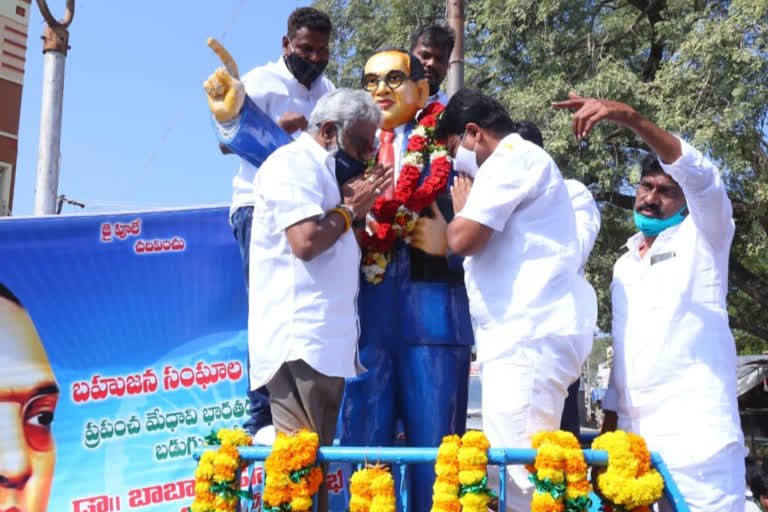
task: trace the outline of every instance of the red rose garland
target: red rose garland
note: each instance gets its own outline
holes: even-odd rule
[[[361,269],[367,281],[378,285],[383,279],[387,263],[390,259],[389,251],[397,239],[403,239],[406,243],[410,243],[410,234],[413,230],[420,211],[429,206],[446,187],[450,176],[451,167],[444,145],[434,140],[434,131],[438,115],[446,108],[436,101],[423,109],[417,120],[417,125],[409,136],[402,167],[397,179],[397,183],[392,198],[388,199],[382,196],[377,199],[371,211],[375,220],[361,238],[365,251],[362,262]],[[430,174],[419,187],[419,181],[427,158],[430,164]]]

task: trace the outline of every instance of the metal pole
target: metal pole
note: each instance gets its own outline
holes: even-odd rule
[[[450,57],[447,88],[448,95],[451,96],[464,87],[464,0],[447,0],[446,9],[446,19],[448,26],[453,29],[456,37],[454,47]]]
[[[50,215],[55,213],[59,174],[61,128],[65,63],[68,46],[68,26],[71,22],[74,14],[74,0],[67,0],[65,17],[59,22],[52,17],[45,0],[36,1],[47,24],[43,37],[44,69],[39,148],[34,211],[34,215]]]

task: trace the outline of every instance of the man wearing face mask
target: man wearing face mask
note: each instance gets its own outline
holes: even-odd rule
[[[568,386],[579,376],[581,367],[589,352],[597,312],[595,292],[578,271],[581,264],[575,217],[566,186],[554,161],[544,150],[516,134],[516,125],[498,102],[476,91],[465,89],[452,96],[437,126],[436,136],[446,139],[448,153],[454,156],[454,169],[475,175],[474,183],[466,174],[456,178],[451,190],[456,217],[448,224],[447,241],[453,253],[464,256],[465,279],[477,348],[477,361],[481,364],[483,428],[494,448],[530,446],[532,435],[539,430],[558,430]],[[533,489],[523,466],[507,466],[507,510],[529,510]]]
[[[351,226],[354,221],[364,219],[374,201],[391,179],[390,169],[379,165],[339,187],[336,179],[334,154],[341,148],[352,158],[364,162],[371,156],[373,141],[383,115],[368,94],[362,91],[339,89],[321,98],[310,116],[308,130],[293,142],[276,150],[263,164],[254,178],[254,205],[250,259],[259,270],[251,274],[249,318],[250,387],[266,386],[270,394],[270,406],[276,430],[288,434],[305,428],[317,433],[322,447],[333,443],[338,413],[344,390],[344,377],[356,377],[364,370],[358,359],[357,343],[359,332],[356,303],[361,253]],[[318,498],[319,510],[327,511],[327,490],[323,484]]]
[[[258,106],[256,117],[264,115],[286,133],[274,133],[275,142],[269,149],[298,137],[307,127],[307,119],[321,96],[334,89],[333,84],[322,74],[329,60],[329,39],[332,26],[327,14],[310,7],[295,9],[288,18],[286,35],[282,39],[282,56],[274,62],[254,69],[239,79],[236,66],[225,50],[209,42],[222,59],[224,67],[217,69],[204,84],[220,137],[231,139],[241,126],[251,124],[252,112],[248,105]],[[249,249],[253,207],[253,180],[259,165],[270,151],[253,152],[233,150],[242,157],[238,173],[233,179],[233,196],[230,211],[230,221],[240,248],[247,286],[249,279]],[[257,443],[270,444],[274,437],[266,388],[249,390],[250,416],[243,426],[254,436]]]
[[[620,428],[644,436],[649,448],[662,454],[691,511],[744,511],[745,450],[738,412],[735,344],[729,326],[726,301],[729,251],[734,232],[731,203],[716,166],[686,142],[650,122],[624,103],[581,97],[571,92],[569,101],[553,103],[553,107],[575,110],[572,128],[578,141],[587,136],[596,123],[605,120],[630,129],[654,151],[643,160],[641,179],[636,193],[634,216],[639,232],[627,241],[628,251],[615,263],[612,290],[614,364],[603,404],[605,415],[603,432]],[[672,510],[671,505],[662,500],[660,511]]]

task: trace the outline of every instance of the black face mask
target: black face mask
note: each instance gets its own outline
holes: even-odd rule
[[[343,150],[339,148],[334,156],[336,177],[338,183],[340,187],[347,181],[363,173],[368,164],[353,157]]]
[[[314,62],[308,59],[299,56],[293,52],[283,57],[288,68],[297,80],[303,84],[310,84],[322,74],[328,64],[328,61]]]

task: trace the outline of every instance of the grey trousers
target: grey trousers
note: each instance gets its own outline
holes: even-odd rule
[[[270,398],[270,406],[273,423],[277,431],[289,434],[302,429],[313,431],[318,434],[320,446],[331,446],[335,435],[338,414],[343,396],[345,379],[341,377],[330,377],[318,372],[301,359],[283,363],[277,373],[266,385]],[[328,490],[325,479],[317,495],[318,512],[328,512]],[[327,465],[323,465],[323,474],[327,474]]]

